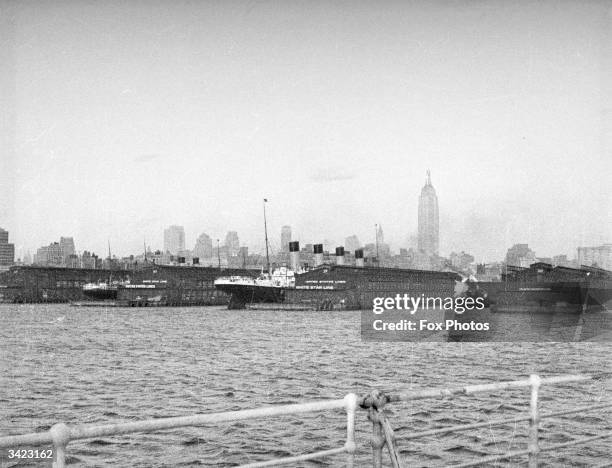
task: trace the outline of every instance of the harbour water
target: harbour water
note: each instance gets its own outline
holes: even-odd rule
[[[349,392],[364,394],[375,388],[384,390],[415,389],[512,380],[536,373],[545,376],[569,373],[609,372],[611,345],[604,342],[558,343],[393,343],[361,341],[360,312],[348,311],[338,312],[227,310],[223,307],[191,308],[83,308],[58,305],[0,305],[0,435],[44,431],[58,421],[70,424],[116,422],[251,408],[329,398],[340,398]],[[68,462],[76,466],[226,466],[340,446],[345,438],[345,416],[340,412],[326,412],[293,417],[231,423],[214,426],[73,442],[68,447]],[[423,400],[393,407],[390,420],[396,429],[402,454],[414,466],[439,465],[526,446],[527,423],[402,442],[402,433],[518,415],[527,410],[527,389],[499,394],[487,394],[444,400]],[[541,446],[612,430],[609,409],[543,421]],[[542,389],[542,410],[549,411],[610,401],[610,389],[599,382]],[[611,457],[608,441],[603,440],[542,455],[543,466],[592,466]],[[364,412],[357,412],[358,466],[368,466],[371,456],[368,444],[371,427]],[[2,453],[1,466],[44,466],[44,462],[17,463]],[[342,462],[341,457],[301,466],[336,466]],[[517,466],[519,459],[513,459],[507,466]]]

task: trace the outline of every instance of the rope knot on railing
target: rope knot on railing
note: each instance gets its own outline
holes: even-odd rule
[[[368,411],[368,419],[373,423],[373,433],[371,439],[371,444],[373,451],[373,458],[374,467],[378,468],[382,466],[382,449],[386,444],[391,461],[394,468],[400,468],[401,464],[398,451],[395,443],[396,439],[393,429],[384,411],[385,405],[391,401],[390,396],[379,390],[373,390],[369,395],[362,399],[360,406]]]
[[[383,392],[375,389],[370,394],[363,398],[360,403],[360,407],[364,409],[374,408],[375,409],[382,410],[386,404],[390,402],[389,396]]]

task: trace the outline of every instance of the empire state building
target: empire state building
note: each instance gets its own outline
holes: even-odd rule
[[[435,190],[431,183],[430,171],[428,169],[427,174],[426,182],[422,189],[419,200],[418,217],[418,249],[428,255],[438,255],[439,251],[439,223],[438,202]]]

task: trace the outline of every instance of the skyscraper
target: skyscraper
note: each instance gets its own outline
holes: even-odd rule
[[[536,262],[535,252],[528,247],[528,244],[516,244],[508,250],[506,256],[506,264],[510,266],[529,267],[531,264]]]
[[[351,235],[345,239],[345,249],[347,252],[351,252],[354,254],[355,251],[361,248],[361,244],[357,236],[355,235]]]
[[[439,251],[439,217],[437,196],[434,188],[431,183],[430,171],[428,170],[425,184],[421,191],[419,200],[418,217],[418,249],[428,255],[438,255]]]
[[[594,266],[612,271],[612,244],[608,243],[597,247],[577,247],[577,262],[579,266],[583,265],[588,266]]]
[[[289,242],[291,242],[292,231],[290,226],[286,225],[282,227],[281,232],[281,251],[284,252],[289,252]]]
[[[381,225],[378,225],[376,235],[377,241],[379,244],[383,244],[384,242],[384,234]]]
[[[193,256],[202,259],[208,259],[213,256],[213,252],[212,239],[206,233],[202,233],[198,238],[194,247]]]
[[[228,231],[226,235],[225,241],[225,245],[229,256],[237,256],[239,252],[240,248],[239,238],[236,231]]]
[[[60,243],[59,241],[62,256],[64,264],[67,264],[70,256],[76,254],[74,241],[72,237],[60,237]]]
[[[9,233],[5,229],[0,228],[0,267],[7,267],[14,264],[14,244],[8,243]]]
[[[60,244],[57,242],[53,242],[47,246],[40,247],[37,251],[36,258],[36,264],[44,266],[61,266],[64,261],[62,254],[62,250]]]
[[[181,251],[185,251],[185,235],[183,226],[172,225],[164,231],[164,252],[168,252],[173,255],[177,254]]]

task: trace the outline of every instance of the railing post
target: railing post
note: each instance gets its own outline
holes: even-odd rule
[[[537,468],[538,464],[538,455],[540,450],[539,445],[539,436],[538,431],[539,421],[538,398],[539,390],[541,383],[541,378],[537,375],[533,374],[530,376],[531,388],[530,411],[529,442],[529,455],[528,468]]]
[[[347,414],[347,439],[344,448],[347,453],[346,462],[347,468],[353,468],[355,456],[354,455],[356,451],[355,432],[355,419],[357,404],[357,396],[353,393],[345,395],[345,406]]]
[[[382,468],[382,449],[385,443],[385,438],[384,438],[382,425],[380,421],[379,414],[376,408],[370,407],[368,410],[368,418],[372,421],[373,427],[373,433],[372,437],[371,442],[373,457],[373,468]]]
[[[54,457],[53,468],[65,468],[65,463],[66,447],[70,439],[70,429],[65,423],[58,423],[51,427],[50,432],[53,441],[54,449]]]

